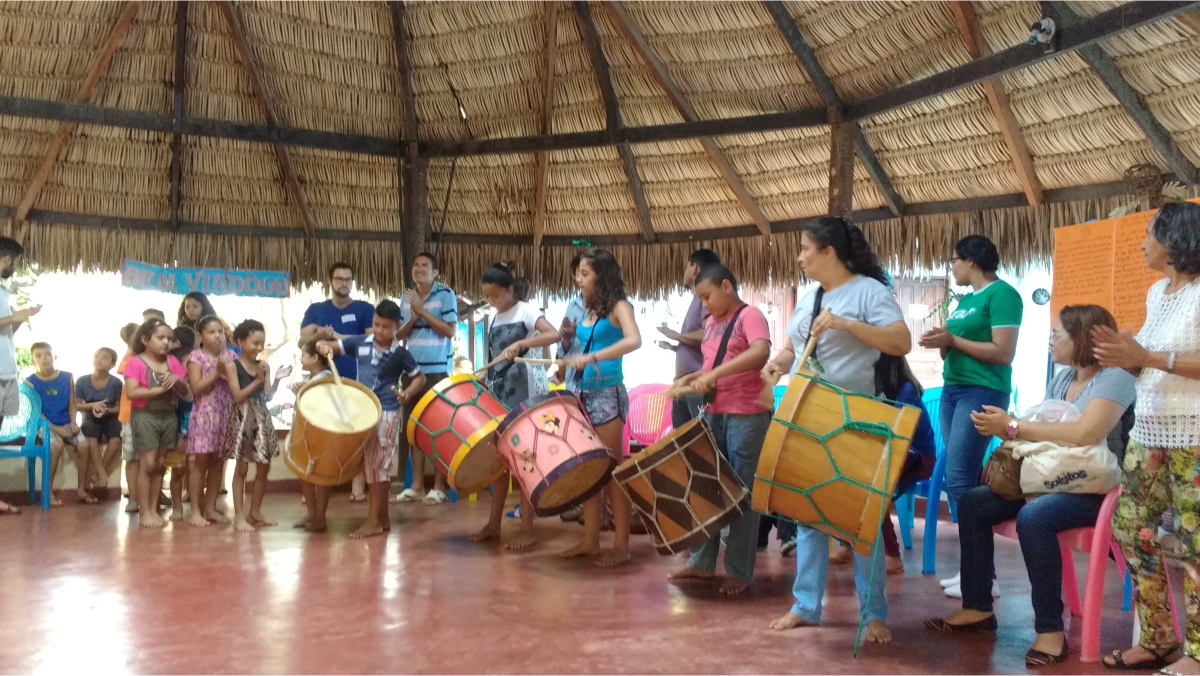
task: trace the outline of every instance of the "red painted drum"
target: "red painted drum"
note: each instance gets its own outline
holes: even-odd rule
[[[451,488],[464,495],[483,491],[502,475],[504,468],[494,446],[494,432],[509,411],[479,380],[469,375],[454,375],[443,380],[426,393],[411,411],[406,430],[409,443],[434,461],[446,475]]]
[[[538,516],[550,516],[562,513],[581,504],[601,490],[608,481],[616,462],[588,421],[576,396],[566,392],[551,392],[523,402],[506,417],[497,430],[497,448],[503,461],[517,481]]]

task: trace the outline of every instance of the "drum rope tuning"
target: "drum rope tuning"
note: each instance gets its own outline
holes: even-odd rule
[[[448,431],[458,438],[462,444],[471,444],[470,440],[452,426],[441,430],[433,430],[421,423],[419,419],[415,418],[411,418],[412,424],[416,427],[424,431],[432,437],[443,434]],[[468,401],[451,404],[455,414],[463,407],[468,406],[480,407],[479,402],[484,390],[477,390],[475,395]],[[440,466],[443,472],[448,472],[450,468],[448,464],[439,457],[435,455],[431,459]]]

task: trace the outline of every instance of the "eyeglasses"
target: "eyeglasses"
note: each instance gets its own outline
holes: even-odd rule
[[[947,264],[952,265],[956,262],[966,260],[960,257],[954,256],[946,260]]]
[[[332,281],[337,282],[350,283],[354,281],[354,277],[336,277],[336,276],[332,278]]]

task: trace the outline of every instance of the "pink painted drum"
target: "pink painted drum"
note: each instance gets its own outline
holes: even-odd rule
[[[425,394],[411,411],[407,426],[408,443],[433,460],[446,475],[451,488],[463,495],[480,492],[488,487],[503,474],[504,468],[494,448],[494,433],[508,409],[477,379],[469,375],[456,375],[444,379]]]
[[[588,421],[576,396],[566,392],[551,392],[526,401],[510,412],[497,429],[497,449],[502,460],[516,480],[538,516],[557,515],[581,504],[601,490],[608,481],[616,462]]]

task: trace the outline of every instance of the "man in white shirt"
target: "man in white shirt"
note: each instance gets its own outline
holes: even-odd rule
[[[14,332],[31,317],[37,314],[41,308],[37,305],[12,312],[10,293],[0,286],[0,426],[5,417],[17,415],[20,409],[19,376],[13,341]],[[7,237],[0,237],[0,278],[8,280],[13,274],[18,260],[23,253],[23,246],[15,240]],[[15,514],[20,510],[0,500],[0,514]]]

